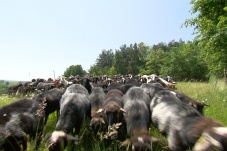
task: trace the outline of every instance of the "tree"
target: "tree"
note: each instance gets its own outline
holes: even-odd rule
[[[108,69],[112,67],[113,64],[114,54],[112,49],[108,50],[103,49],[101,54],[99,54],[99,56],[96,60],[96,64],[92,67],[96,67],[91,70],[94,70],[95,68],[95,72],[99,74],[106,75],[108,71]]]
[[[127,70],[129,74],[131,74],[135,75],[139,73],[140,66],[139,55],[139,50],[136,42],[134,45],[130,44],[130,46],[126,48],[128,52],[127,59],[128,59]]]
[[[164,52],[164,50],[160,49],[156,50],[151,50],[149,54],[146,58],[145,68],[141,69],[140,72],[142,74],[155,74],[159,75],[160,73],[160,69],[161,69],[164,62],[163,62],[165,57],[166,57],[167,53]]]
[[[195,29],[196,39],[194,40],[197,40],[201,50],[203,50],[203,56],[208,65],[208,66],[210,73],[215,73],[220,75],[226,67],[227,63],[227,8],[227,1],[223,0],[217,0],[213,1],[209,0],[191,0],[192,8],[191,7],[192,13],[196,16],[193,18],[187,19],[185,22],[185,26],[193,26]]]
[[[173,40],[168,43],[168,47],[167,50],[170,51],[174,48],[180,47],[183,43],[184,44],[186,43],[181,39],[178,41]]]
[[[96,65],[92,65],[91,67],[90,65],[89,74],[92,75],[97,76],[101,76],[102,74],[101,69],[98,69],[100,68]]]
[[[116,69],[113,65],[112,67],[108,69],[108,75],[110,76],[118,74],[117,73]]]
[[[135,75],[139,74],[140,69],[144,67],[145,59],[147,56],[150,49],[150,47],[145,45],[144,43],[138,43],[140,44],[135,43],[134,44],[130,44],[130,46],[128,46],[125,44],[120,47],[120,50],[116,50],[114,61],[114,66],[116,69],[117,73],[122,74],[131,74]]]
[[[1,94],[5,94],[7,92],[7,89],[8,89],[9,85],[7,84],[7,82],[4,81],[4,80],[0,80],[0,96]],[[9,82],[8,83],[9,83]]]
[[[197,45],[191,42],[190,42],[186,44],[183,44],[178,47],[173,48],[171,52],[167,54],[169,54],[163,61],[163,63],[160,72],[161,75],[168,75],[172,76],[176,80],[186,80],[184,79],[191,80],[191,79],[198,80],[206,80],[206,78],[208,70],[207,65],[203,59],[201,59],[201,53],[198,49]]]
[[[108,50],[102,50],[102,52],[96,60],[96,64],[99,70],[100,69],[102,73],[103,74],[107,74],[107,70],[112,67],[114,57],[114,53],[113,53],[112,49]]]
[[[154,50],[163,50],[165,52],[169,51],[168,46],[166,43],[162,42],[159,43],[152,46],[153,51]]]
[[[84,70],[83,69],[81,65],[71,65],[69,68],[68,67],[64,73],[64,76],[67,77],[72,76],[70,75],[75,76],[77,75],[82,76],[86,75],[86,71]]]
[[[144,68],[145,70],[146,64],[146,57],[147,59],[149,52],[150,54],[151,48],[151,47],[147,45],[146,45],[142,42],[138,44],[139,53],[138,54],[139,59],[138,61],[139,67],[138,71],[139,69],[139,74],[141,74],[141,70],[142,72]]]
[[[127,45],[125,44],[121,46],[120,49],[121,50],[116,50],[114,60],[114,65],[118,74],[122,74],[123,75],[128,74],[128,69],[127,71],[128,63],[128,56],[129,52],[127,48]]]

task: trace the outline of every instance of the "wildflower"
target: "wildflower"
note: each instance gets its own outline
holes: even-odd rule
[[[47,103],[44,102],[46,102],[46,98],[45,97],[41,100],[43,101],[39,104],[39,109],[37,111],[36,115],[40,116],[40,117],[44,115],[46,106],[47,106]]]
[[[117,137],[118,133],[118,131],[117,131],[122,124],[123,123],[115,123],[117,124],[113,124],[113,125],[108,127],[108,131],[104,136],[105,139],[115,139]]]

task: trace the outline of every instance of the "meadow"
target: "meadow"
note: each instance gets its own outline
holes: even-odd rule
[[[178,82],[176,86],[176,91],[184,92],[185,94],[198,101],[203,102],[208,105],[204,109],[204,115],[212,118],[222,123],[227,127],[227,114],[226,110],[227,106],[227,89],[224,84],[224,80],[218,80],[212,79],[208,82],[197,82],[193,81],[187,82]],[[102,140],[96,138],[93,133],[88,126],[89,120],[87,119],[84,124],[81,130],[79,137],[83,136],[81,140],[77,145],[75,150],[84,151],[95,151],[112,150],[116,151],[120,150],[124,151],[129,149],[127,148],[119,148],[121,141],[117,140],[110,142],[100,139]],[[157,151],[161,151],[166,149],[166,144],[165,139],[155,128],[151,126],[150,130],[150,134],[155,137],[159,137],[163,139],[163,142],[155,145],[153,145],[153,150]],[[56,113],[52,113],[49,118],[46,126],[44,132],[49,133],[53,131],[57,120]],[[3,106],[12,102],[19,99],[14,97],[12,98],[5,95],[0,95],[0,106]],[[47,151],[46,141],[48,140],[44,137],[40,146],[39,151]],[[34,142],[29,142],[28,147],[28,151],[33,151],[34,147]],[[68,151],[71,149],[68,147],[64,150]]]

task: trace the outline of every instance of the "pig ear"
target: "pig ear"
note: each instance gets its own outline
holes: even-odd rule
[[[193,107],[197,108],[197,105],[195,104],[193,104]]]
[[[101,118],[101,123],[105,124],[105,122],[103,118]]]
[[[120,108],[120,112],[121,111],[126,114],[128,113],[122,108]]]
[[[130,141],[131,140],[127,139],[121,143],[120,146],[121,147],[125,147],[129,145]]]
[[[96,113],[100,113],[103,112],[103,108],[99,109]]]

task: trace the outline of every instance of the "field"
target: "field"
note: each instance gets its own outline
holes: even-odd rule
[[[189,96],[194,99],[205,103],[210,106],[205,107],[204,112],[205,116],[211,117],[216,120],[222,122],[227,127],[227,114],[226,110],[227,106],[227,89],[224,85],[222,80],[216,81],[211,79],[209,83],[195,82],[178,82],[176,86],[177,86],[177,91],[183,92]],[[88,119],[84,124],[83,128],[82,128],[80,136],[83,136],[81,142],[76,146],[76,150],[85,151],[89,151],[87,150],[93,151],[114,150],[127,150],[127,148],[123,148],[119,149],[120,141],[118,140],[112,142],[108,142],[101,140],[96,139],[91,130],[89,129],[88,124]],[[50,116],[45,129],[45,133],[52,132],[54,128],[57,121],[56,118],[56,114],[52,113]],[[3,106],[20,98],[10,98],[6,95],[2,95],[0,98],[0,106]],[[150,133],[152,136],[164,138],[155,128],[151,127],[150,129]],[[156,151],[165,150],[166,143],[162,143],[152,147]],[[45,136],[40,146],[40,151],[48,151],[45,143],[46,141]],[[34,147],[34,143],[30,142],[28,146],[28,151],[32,151]],[[66,150],[71,150],[69,146]]]

